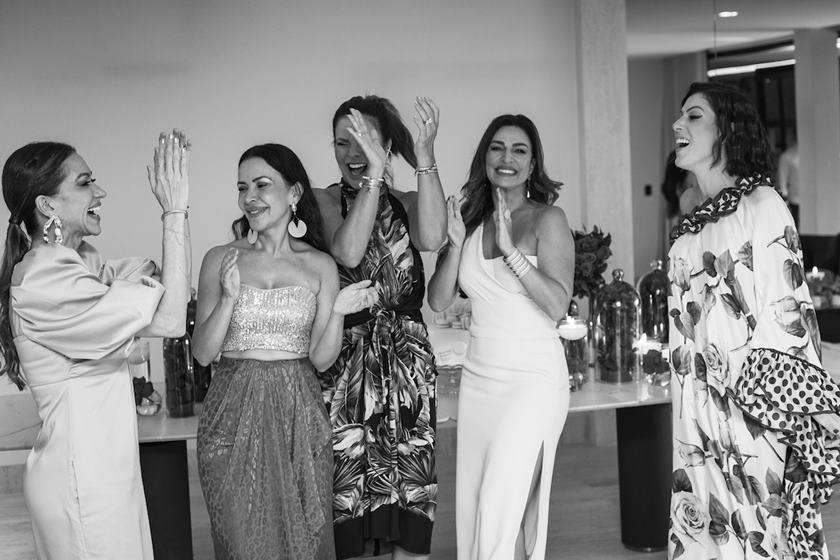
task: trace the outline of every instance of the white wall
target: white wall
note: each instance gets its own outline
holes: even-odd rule
[[[656,258],[665,258],[667,250],[665,239],[665,202],[660,190],[667,153],[663,148],[664,143],[660,115],[669,110],[664,101],[664,62],[660,59],[639,59],[629,61],[628,66],[630,117],[630,143],[631,147],[634,256],[637,277],[647,272],[649,263]],[[651,195],[645,195],[645,185],[651,185]]]
[[[573,228],[581,227],[580,161],[574,2],[543,0],[406,1],[396,0],[277,2],[270,0],[220,1],[28,0],[0,3],[0,158],[29,141],[55,138],[75,145],[108,193],[102,212],[103,235],[92,241],[107,256],[146,255],[160,257],[160,211],[148,190],[145,172],[159,131],[178,126],[186,130],[193,143],[191,221],[196,280],[201,258],[210,247],[229,240],[229,223],[237,217],[235,182],[237,159],[244,149],[256,143],[275,141],[289,145],[299,154],[316,186],[325,186],[338,178],[331,148],[331,117],[338,104],[353,95],[369,92],[391,97],[411,127],[414,96],[432,96],[441,108],[441,125],[436,153],[447,193],[458,192],[479,137],[492,117],[504,112],[523,112],[532,118],[541,130],[549,173],[566,184],[560,199]],[[400,184],[411,189],[414,181],[406,165],[396,170]],[[0,223],[7,221],[9,211],[0,208]]]

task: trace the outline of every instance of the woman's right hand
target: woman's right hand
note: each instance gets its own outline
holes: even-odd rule
[[[234,299],[238,298],[240,291],[240,279],[239,270],[237,262],[238,256],[238,249],[232,248],[226,251],[222,259],[220,266],[220,282],[222,290],[222,297]]]
[[[154,152],[153,166],[147,166],[148,179],[153,193],[164,212],[172,210],[186,210],[188,206],[189,192],[189,178],[190,142],[182,131],[174,129],[170,134],[162,132]]]
[[[367,160],[369,176],[376,179],[381,178],[384,174],[385,169],[390,152],[390,145],[387,149],[383,148],[379,132],[375,127],[369,128],[362,115],[357,109],[350,109],[350,113],[348,116],[352,126],[347,129],[355,139],[362,150]]]
[[[454,195],[447,200],[447,236],[449,245],[455,248],[461,248],[465,239],[466,231],[461,212],[460,204]]]

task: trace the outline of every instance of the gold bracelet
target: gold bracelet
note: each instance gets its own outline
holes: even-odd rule
[[[164,211],[161,215],[161,222],[169,215],[178,214],[183,214],[185,219],[188,219],[188,210],[184,209],[171,209],[173,210]]]
[[[426,167],[421,167],[417,168],[414,172],[415,176],[423,175],[427,174],[436,173],[438,172],[438,168],[436,163],[434,163],[430,166]]]

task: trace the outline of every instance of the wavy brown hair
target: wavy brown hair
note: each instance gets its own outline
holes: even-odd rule
[[[364,115],[375,120],[382,138],[382,146],[391,145],[391,153],[402,157],[411,167],[416,169],[417,163],[413,145],[414,141],[411,133],[402,120],[399,112],[389,99],[373,95],[355,96],[342,103],[335,112],[332,122],[332,132],[334,136],[336,125],[341,118],[350,114],[350,109],[355,109]]]
[[[22,390],[25,384],[20,371],[20,362],[13,340],[10,323],[10,288],[13,269],[19,263],[30,248],[30,236],[39,232],[38,215],[35,203],[37,197],[41,195],[50,196],[55,195],[66,176],[64,162],[76,151],[72,146],[57,142],[37,142],[25,145],[13,152],[5,162],[2,173],[2,188],[4,201],[11,214],[8,225],[2,264],[0,268],[0,353],[3,359],[0,375],[5,374]]]

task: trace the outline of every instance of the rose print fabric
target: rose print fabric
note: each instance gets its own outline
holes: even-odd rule
[[[675,230],[670,259],[671,294],[669,299],[674,441],[669,559],[829,559],[823,536],[820,504],[828,502],[832,485],[840,480],[840,388],[820,366],[820,339],[813,307],[804,279],[799,241],[791,216],[775,190],[747,179],[700,207]]]

